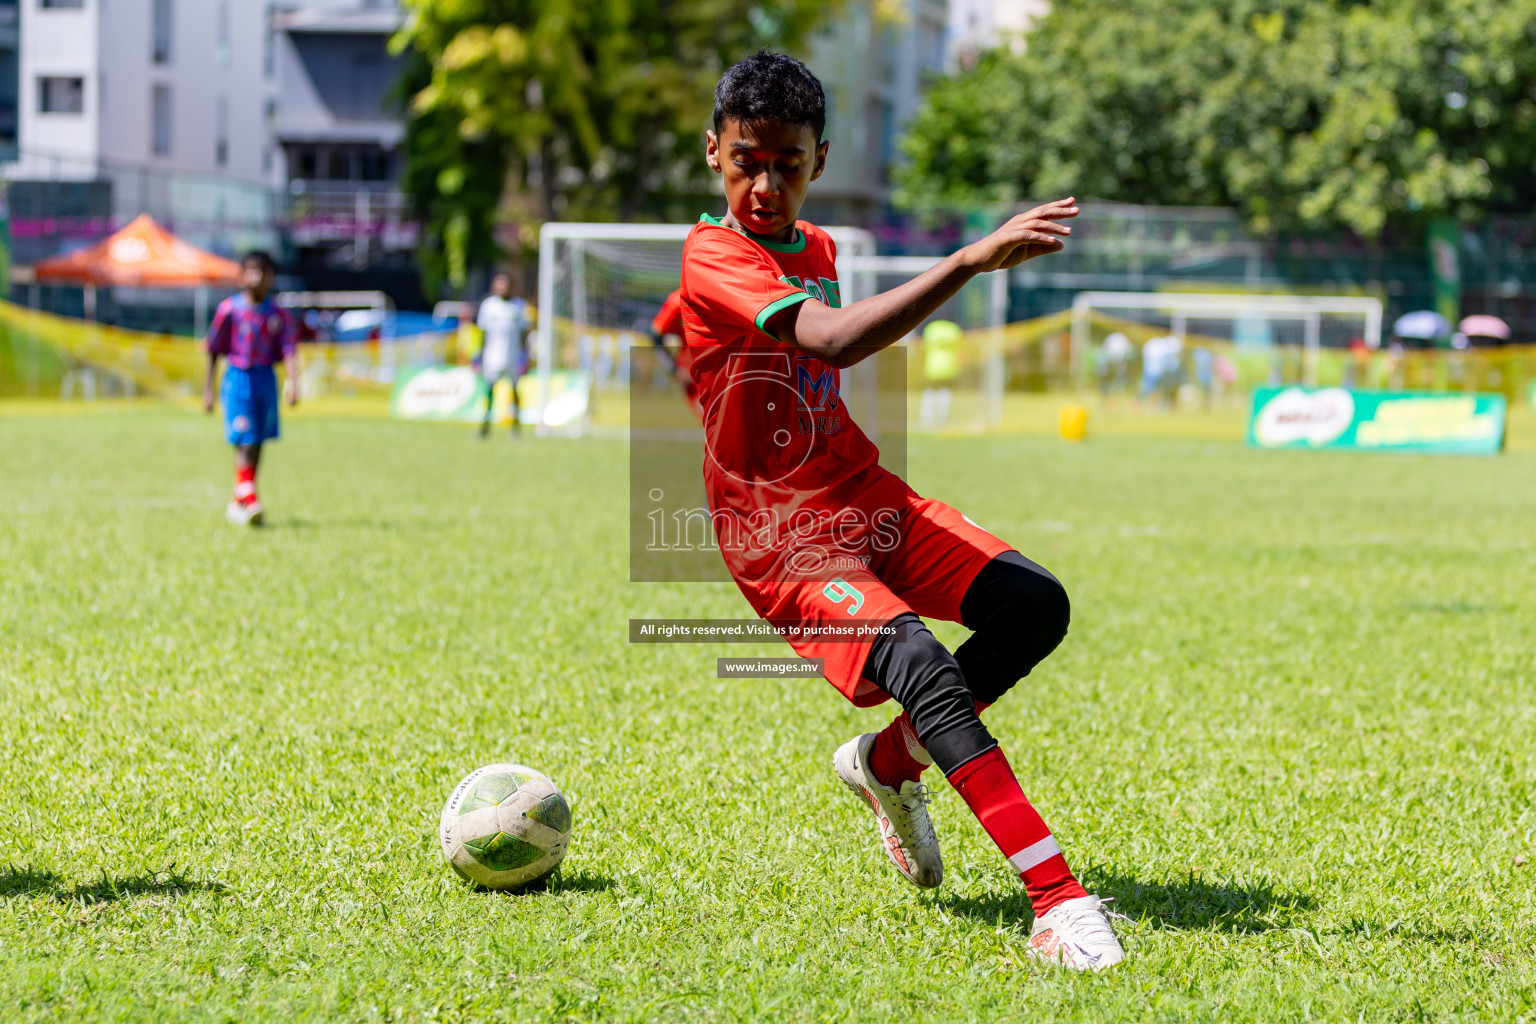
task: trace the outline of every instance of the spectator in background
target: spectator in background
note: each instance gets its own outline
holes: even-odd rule
[[[1106,338],[1102,347],[1101,362],[1099,369],[1101,380],[1101,393],[1106,396],[1117,391],[1125,390],[1127,386],[1129,367],[1133,357],[1133,346],[1128,337],[1123,332],[1115,331]]]
[[[1350,360],[1346,365],[1343,386],[1347,389],[1354,389],[1365,385],[1369,366],[1370,350],[1363,337],[1355,336],[1349,343]]]
[[[920,423],[926,429],[942,428],[947,425],[952,399],[951,388],[960,373],[960,349],[963,333],[959,325],[949,320],[934,319],[924,327],[921,334],[924,356],[925,387],[920,401]]]
[[[269,253],[252,250],[241,259],[241,292],[219,303],[204,344],[208,356],[203,408],[211,414],[216,405],[214,388],[221,356],[227,361],[219,393],[224,408],[226,437],[235,452],[236,484],[225,515],[232,524],[258,526],[264,522],[264,510],[257,494],[256,481],[263,445],[280,437],[278,386],[273,366],[282,361],[286,372],[285,396],[290,407],[298,402],[298,366],[294,320],[288,311],[277,306],[271,293],[276,269]]]
[[[1202,345],[1196,345],[1189,353],[1190,361],[1195,364],[1195,383],[1200,389],[1200,397],[1204,399],[1206,409],[1211,408],[1211,399],[1216,389],[1216,366],[1211,357],[1211,350]]]
[[[517,382],[526,371],[528,362],[525,339],[533,323],[525,300],[513,295],[511,278],[506,272],[500,272],[492,279],[491,294],[481,302],[476,320],[477,325],[484,334],[484,342],[475,363],[487,385],[488,395],[486,412],[480,434],[482,439],[489,437],[496,404],[495,391],[499,381],[508,380],[511,392],[511,429],[515,437],[520,430],[520,410],[517,394]]]

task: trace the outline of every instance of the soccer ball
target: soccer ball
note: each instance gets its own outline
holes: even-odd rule
[[[496,890],[519,890],[529,888],[546,879],[562,860],[567,850],[571,828],[571,813],[565,797],[548,777],[533,769],[517,764],[493,764],[475,770],[455,787],[441,815],[440,837],[443,853],[456,873],[477,885]]]

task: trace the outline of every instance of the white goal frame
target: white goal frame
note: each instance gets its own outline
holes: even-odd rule
[[[1217,294],[1084,291],[1075,296],[1072,308],[1071,350],[1071,374],[1080,386],[1086,386],[1089,367],[1088,352],[1091,342],[1091,315],[1094,310],[1154,310],[1171,314],[1173,334],[1183,336],[1188,318],[1238,318],[1257,315],[1266,319],[1300,321],[1304,327],[1304,350],[1303,375],[1306,386],[1316,386],[1322,317],[1325,313],[1364,316],[1363,339],[1372,350],[1380,347],[1384,305],[1379,298],[1256,294]]]
[[[554,317],[547,312],[555,308],[555,267],[558,245],[563,242],[580,244],[584,240],[600,241],[683,242],[696,224],[632,224],[589,222],[547,222],[540,228],[538,287],[538,321],[536,326],[537,380],[541,417],[536,430],[542,435],[548,428],[542,417],[552,390],[554,343]],[[854,271],[848,260],[871,258],[875,250],[874,235],[865,229],[841,226],[823,228],[837,246],[839,281]]]

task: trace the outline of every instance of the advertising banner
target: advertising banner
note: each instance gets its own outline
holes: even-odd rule
[[[1459,255],[1460,231],[1458,223],[1453,218],[1435,218],[1427,225],[1427,240],[1434,291],[1435,308],[1453,327],[1460,319],[1462,280]]]
[[[1250,444],[1265,448],[1404,451],[1440,454],[1494,455],[1503,449],[1508,404],[1503,394],[1355,391],[1338,388],[1265,387],[1255,390],[1248,435]]]
[[[466,422],[480,422],[485,415],[488,388],[480,375],[470,366],[421,366],[402,371],[397,377],[391,401],[391,413],[398,418]],[[548,415],[541,417],[539,376],[536,372],[522,376],[517,385],[521,422],[527,424],[543,422],[550,426],[568,426],[581,420],[587,413],[590,385],[587,375],[578,371],[558,370],[551,373]],[[510,408],[510,396],[504,383],[496,390],[496,422],[506,422]]]

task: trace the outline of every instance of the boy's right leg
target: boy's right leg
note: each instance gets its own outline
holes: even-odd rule
[[[236,482],[234,492],[234,502],[240,506],[243,521],[255,525],[260,525],[263,517],[263,510],[257,493],[256,478],[259,467],[262,446],[258,444],[235,445],[236,459]]]
[[[509,377],[510,385],[510,414],[511,422],[510,426],[511,432],[514,436],[520,436],[520,427],[521,413],[518,396],[517,389],[521,376],[521,372],[516,372]]]
[[[913,613],[898,618],[894,636],[875,641],[864,674],[903,706],[921,743],[1024,882],[1037,918],[1030,942],[1035,954],[1079,968],[1103,968],[1124,958],[1100,901],[1086,892],[1071,871],[1049,828],[1024,794],[1005,756],[979,717],[974,698],[962,678],[959,664]]]

